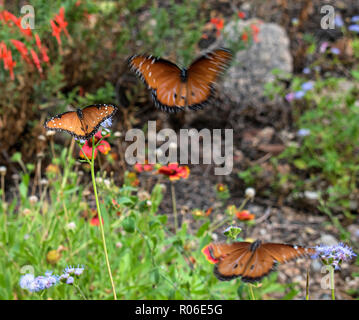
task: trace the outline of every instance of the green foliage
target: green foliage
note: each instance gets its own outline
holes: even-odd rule
[[[86,185],[79,183],[79,178],[74,168],[75,162],[68,149],[63,149],[61,155],[54,159],[52,166],[61,167],[61,174],[48,171],[47,176],[49,183],[47,187],[42,190],[40,198],[34,200],[29,198],[29,174],[23,173],[18,193],[11,203],[1,203],[0,224],[7,227],[0,230],[0,252],[6,258],[0,261],[0,299],[7,299],[83,299],[82,294],[89,299],[112,299],[112,293],[104,259],[99,227],[90,224],[92,214],[85,193]],[[158,184],[154,186],[147,200],[141,200],[137,189],[131,185],[134,180],[126,178],[124,185],[120,187],[114,184],[112,180],[105,177],[98,180],[98,189],[110,261],[118,296],[122,299],[224,299],[248,299],[248,292],[245,285],[239,281],[230,283],[218,281],[213,274],[213,266],[206,261],[201,249],[211,241],[209,230],[211,219],[204,216],[202,226],[193,234],[189,233],[187,224],[183,223],[176,235],[172,231],[172,226],[166,215],[158,213],[158,208],[163,197],[163,186]],[[66,265],[86,265],[84,273],[77,281],[82,293],[74,287],[62,283],[40,293],[30,293],[20,288],[19,283],[23,268],[33,267],[36,277],[51,269],[55,274],[61,274]],[[256,297],[260,299],[275,291],[281,291],[284,297],[293,294],[293,288],[277,284],[275,275],[263,282],[263,286],[255,288]],[[51,263],[47,258],[48,251],[62,248],[60,260]],[[69,223],[74,224],[76,229],[69,228]],[[17,161],[21,158],[16,156]]]

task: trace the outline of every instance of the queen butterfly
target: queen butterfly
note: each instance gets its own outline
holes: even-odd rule
[[[215,83],[219,76],[228,66],[232,58],[232,54],[228,49],[220,48],[206,54],[198,58],[187,68],[180,68],[175,64],[165,59],[142,55],[135,55],[129,58],[129,65],[145,83],[151,91],[155,105],[162,110],[168,112],[176,112],[182,110],[186,106],[194,110],[204,107],[210,100],[213,96],[214,92],[213,84]]]
[[[214,272],[217,278],[224,281],[228,281],[237,277],[241,277],[242,282],[256,282],[274,270],[277,263],[284,263],[299,257],[313,255],[316,251],[312,248],[306,248],[294,245],[275,243],[262,243],[259,239],[252,243],[248,242],[234,242],[229,244],[225,243],[212,243],[204,248],[203,252],[211,262],[216,264]]]
[[[100,126],[110,126],[112,118],[119,108],[111,104],[94,104],[81,109],[77,109],[76,111],[66,112],[55,116],[45,121],[44,126],[47,130],[63,131],[69,133],[77,139],[83,140],[87,140],[93,136],[98,130]]]

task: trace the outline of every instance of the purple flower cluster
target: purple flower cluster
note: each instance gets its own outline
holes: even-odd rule
[[[359,16],[354,16],[351,18],[351,22],[355,23],[351,25],[348,28],[348,30],[354,32],[359,33],[359,25],[356,23],[359,22]]]
[[[78,277],[82,274],[84,270],[84,266],[81,266],[80,268],[79,264],[76,268],[72,266],[70,266],[66,267],[63,274],[59,277],[59,281],[63,282],[67,284],[72,285],[74,282],[74,276],[77,277]]]
[[[47,271],[44,276],[39,276],[35,278],[33,274],[30,273],[28,274],[23,275],[20,279],[19,283],[21,288],[27,290],[31,292],[38,292],[49,288],[57,284],[59,280],[59,276],[54,275],[53,276],[51,271]]]
[[[314,82],[312,81],[307,81],[301,85],[301,90],[294,92],[288,93],[285,97],[288,102],[290,102],[295,99],[300,99],[304,97],[307,91],[309,91],[313,89],[314,87]]]
[[[320,245],[315,247],[316,252],[313,256],[313,258],[321,258],[326,265],[329,265],[333,266],[335,270],[339,270],[340,266],[343,261],[347,261],[354,257],[356,255],[350,247],[342,243],[337,244],[339,245],[328,246]]]

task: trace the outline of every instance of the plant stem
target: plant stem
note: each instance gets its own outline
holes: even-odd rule
[[[330,276],[330,286],[331,290],[332,300],[335,300],[335,296],[334,281],[334,267],[330,266],[329,268]]]
[[[250,282],[248,285],[248,286],[251,299],[252,300],[256,300],[254,294],[253,290],[253,286]]]
[[[228,217],[216,225],[215,223],[209,230],[209,232],[212,232],[219,228],[234,218],[231,216],[229,217]],[[248,202],[249,198],[247,196],[243,201],[238,209],[238,211],[241,211],[244,207],[247,202]]]
[[[84,294],[80,288],[77,284],[74,284],[74,286],[78,291],[80,295],[81,295],[84,300],[87,300],[86,296]]]
[[[175,229],[175,233],[177,233],[178,224],[177,213],[176,203],[175,190],[174,184],[171,180],[171,186],[172,202],[173,207],[174,221]]]
[[[307,270],[306,285],[306,300],[309,300],[309,267]]]
[[[102,216],[99,203],[96,184],[95,173],[94,165],[95,143],[94,137],[93,136],[92,143],[92,156],[91,160],[87,157],[81,146],[80,147],[82,151],[83,154],[89,163],[91,167],[91,174],[94,192],[96,203],[97,210],[100,226],[101,235],[106,262],[107,268],[109,275],[111,283],[113,293],[114,297],[114,300],[118,300],[117,299],[116,291],[113,279],[110,265],[107,250],[106,241],[105,237],[103,224],[102,220]]]

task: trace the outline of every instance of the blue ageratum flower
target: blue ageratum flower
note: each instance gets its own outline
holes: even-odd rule
[[[26,274],[20,278],[20,282],[19,283],[21,288],[27,290],[31,292],[36,292],[44,290],[49,288],[57,284],[59,280],[58,276],[54,275],[53,276],[51,271],[47,272],[46,272],[44,276],[39,276],[35,278],[34,275],[30,274]]]
[[[310,129],[302,128],[303,129],[299,129],[297,132],[297,136],[302,137],[304,137],[310,135],[310,131],[311,133]]]
[[[35,278],[33,274],[24,274],[20,279],[19,284],[22,289],[26,289],[28,290],[30,286],[34,281]]]
[[[313,89],[314,85],[313,81],[310,81],[303,83],[301,87],[304,92],[308,91]]]
[[[330,49],[330,50],[332,54],[339,55],[340,53],[340,49],[334,47]]]
[[[82,264],[82,266],[78,265],[77,267],[69,266],[68,266],[64,269],[64,273],[59,277],[59,281],[63,282],[67,284],[73,284],[74,280],[74,278],[73,276],[79,277],[83,272],[85,268]]]
[[[335,270],[339,270],[342,262],[351,260],[356,255],[353,251],[353,249],[349,247],[349,246],[342,243],[337,244],[339,245],[328,246],[320,245],[315,247],[316,252],[313,256],[313,258],[320,258],[326,265],[330,265],[334,267]]]
[[[73,275],[75,271],[75,268],[72,266],[67,266],[64,271],[64,273],[66,273],[70,275]]]
[[[79,277],[83,272],[84,271],[84,267],[83,266],[81,267],[77,266],[79,267],[75,268],[74,275]]]
[[[343,27],[344,25],[344,23],[342,19],[341,15],[337,14],[335,16],[335,26],[338,27]]]
[[[359,16],[353,16],[351,19],[352,22],[359,22]]]
[[[70,278],[69,276],[66,282],[66,284],[72,285],[74,283],[74,279],[71,275]]]
[[[305,67],[302,72],[305,74],[310,74],[311,70],[310,72],[310,68],[306,67]]]
[[[112,118],[109,118],[107,119],[101,123],[101,126],[105,128],[108,128],[112,126]]]
[[[294,93],[294,98],[296,99],[300,99],[304,97],[305,93],[305,92],[301,90]]]
[[[355,24],[356,25],[350,25],[348,28],[348,30],[354,32],[359,33],[359,25]]]

